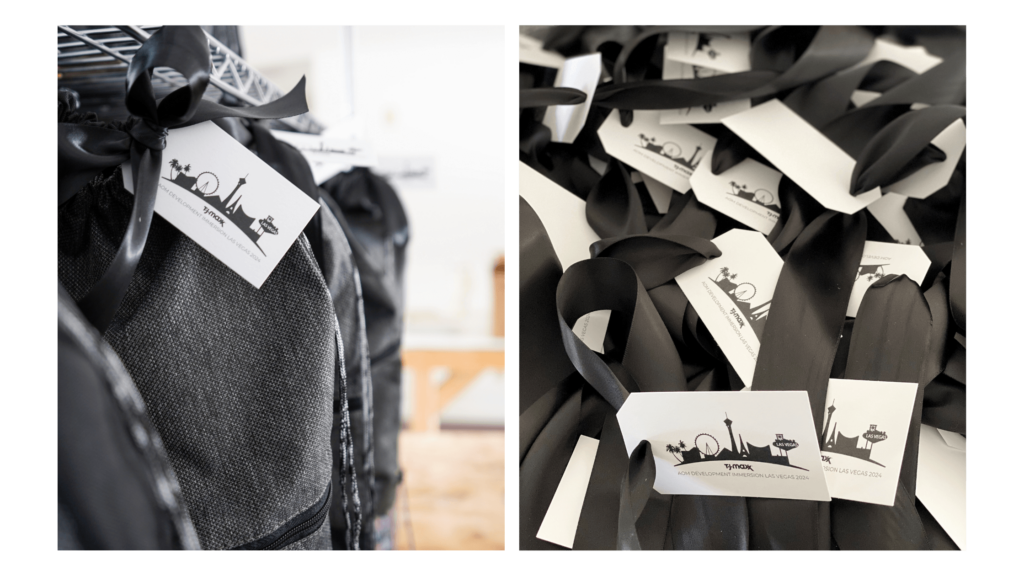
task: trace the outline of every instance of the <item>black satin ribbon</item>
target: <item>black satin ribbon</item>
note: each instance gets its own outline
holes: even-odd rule
[[[685,389],[686,381],[683,368],[670,336],[644,287],[631,267],[624,262],[607,257],[574,263],[563,275],[558,284],[556,300],[563,343],[567,354],[574,367],[587,381],[617,411],[630,391],[675,391]],[[622,320],[609,322],[609,333],[614,333],[614,323],[628,327],[621,343],[621,350],[609,359],[619,368],[618,372],[572,332],[572,327],[583,315],[598,310],[610,310]]]
[[[770,313],[763,332],[751,388],[755,390],[807,390],[816,430],[820,436],[828,381],[845,319],[845,314],[863,251],[866,233],[866,220],[862,212],[851,216],[828,211],[813,221],[794,242],[782,269],[775,290]],[[828,549],[831,540],[828,503],[751,497],[747,502],[751,526],[750,543],[754,549]]]
[[[530,108],[545,107],[553,105],[573,105],[585,102],[587,96],[585,92],[579,90],[574,88],[564,87],[546,87],[542,88],[521,89],[519,96],[519,104],[520,108]]]
[[[131,116],[124,131],[84,124],[58,123],[58,199],[61,204],[73,196],[96,175],[106,169],[131,160],[135,190],[131,219],[120,246],[107,270],[78,304],[93,325],[102,332],[110,325],[127,291],[144,248],[152,220],[162,156],[168,130],[224,117],[267,119],[295,116],[308,111],[304,93],[304,77],[288,95],[266,105],[247,108],[231,108],[201,98],[209,82],[211,58],[205,33],[198,26],[165,26],[156,32],[140,46],[128,67],[125,104]],[[188,83],[157,102],[151,79],[155,67],[168,67],[182,74]]]
[[[520,197],[520,277],[519,292],[521,305],[519,318],[521,350],[520,375],[520,409],[525,411],[546,394],[559,382],[575,371],[566,354],[560,334],[555,298],[557,286],[562,273],[562,265],[558,260],[546,231],[536,213],[524,199]]]
[[[654,459],[650,443],[646,440],[642,440],[634,449],[629,457],[628,470],[620,483],[617,550],[641,550],[636,524],[651,494],[655,478],[655,468]]]
[[[853,328],[844,378],[848,379],[919,383],[907,437],[894,506],[881,506],[848,500],[834,500],[832,507],[833,536],[841,549],[921,549],[926,547],[927,539],[924,527],[916,508],[915,498],[919,440],[927,361],[932,333],[932,319],[928,304],[918,285],[905,276],[890,275],[874,283],[865,293]]]
[[[823,26],[818,28],[802,27],[804,37],[810,32],[814,35],[804,49],[791,39],[802,35],[792,33],[792,27],[771,27],[762,31],[752,39],[751,71],[723,75],[701,79],[675,80],[634,80],[627,67],[631,54],[625,48],[617,63],[614,83],[601,86],[596,90],[593,105],[630,110],[650,110],[673,109],[707,105],[733,100],[763,97],[819,79],[855,64],[865,58],[872,47],[873,37],[862,28],[849,26]],[[649,37],[640,36],[633,46],[641,46]],[[663,30],[650,30],[647,35],[662,34]],[[793,57],[799,49],[801,55]]]

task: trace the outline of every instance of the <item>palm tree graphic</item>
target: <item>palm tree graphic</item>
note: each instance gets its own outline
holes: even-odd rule
[[[174,172],[176,170],[181,170],[181,165],[177,159],[173,159],[168,163],[171,167],[170,179],[173,180],[176,175]]]
[[[684,461],[677,455],[680,455],[686,451],[686,445],[684,441],[680,440],[677,445],[669,444],[666,445],[666,451],[673,455],[681,464]]]
[[[190,164],[186,164],[182,169],[182,171],[186,174],[188,174],[190,170]]]

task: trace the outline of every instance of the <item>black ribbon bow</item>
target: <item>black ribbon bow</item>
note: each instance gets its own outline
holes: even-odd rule
[[[92,125],[68,123],[58,123],[58,199],[60,205],[72,197],[99,173],[105,169],[131,160],[135,193],[131,220],[111,265],[79,303],[80,309],[101,333],[108,328],[126,293],[145,246],[153,216],[160,168],[168,131],[219,118],[277,119],[295,116],[307,112],[304,77],[286,96],[265,105],[246,108],[231,108],[202,98],[207,88],[212,61],[205,33],[197,26],[164,26],[143,43],[129,65],[126,80],[126,107],[131,115],[125,131]],[[188,84],[176,89],[158,102],[151,81],[153,70],[158,67],[168,67],[182,74]]]

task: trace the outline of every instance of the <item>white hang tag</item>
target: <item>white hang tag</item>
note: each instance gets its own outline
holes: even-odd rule
[[[893,506],[918,385],[914,383],[830,379],[827,394],[821,445],[822,462],[831,497],[889,506]]]
[[[524,35],[519,35],[519,63],[556,69],[560,69],[566,59],[559,53],[543,49],[543,42],[537,39]]]
[[[321,206],[212,122],[203,123],[169,131],[163,153],[155,209],[157,213],[255,287],[259,289]],[[125,188],[134,194],[131,163],[121,165]]]
[[[904,274],[920,286],[930,266],[931,261],[920,247],[916,246],[885,242],[866,241],[846,314],[849,317],[855,317],[866,292],[874,282],[889,274]]]
[[[539,539],[572,549],[586,494],[599,445],[599,440],[581,435],[578,440],[536,536]]]
[[[572,143],[584,126],[601,73],[601,54],[591,54],[567,59],[558,73],[555,83],[555,87],[565,87],[578,89],[586,93],[586,102],[573,105],[560,105],[547,107],[542,123],[551,130],[553,142],[564,143]]]
[[[900,194],[890,193],[883,196],[868,206],[868,210],[891,236],[900,244],[922,246],[923,242],[916,229],[904,210],[907,197]]]
[[[661,124],[693,124],[720,123],[724,118],[751,108],[750,99],[744,99],[671,110],[664,110],[660,112],[659,120]],[[663,80],[706,78],[724,74],[723,72],[712,69],[664,59]]]
[[[633,111],[633,122],[627,127],[622,127],[619,110],[613,110],[598,130],[598,134],[605,152],[675,190],[685,191],[690,189],[689,179],[699,162],[712,153],[717,140],[703,131],[688,125],[662,125],[659,121],[659,111]]]
[[[748,110],[724,119],[723,123],[826,208],[847,214],[854,214],[882,196],[878,187],[857,196],[850,196],[850,182],[857,162],[819,131],[776,98]]]
[[[779,219],[782,210],[779,190],[782,174],[752,159],[748,158],[717,176],[712,173],[709,162],[702,162],[697,168],[690,180],[694,191],[701,203],[744,224],[765,235],[770,234]]]
[[[936,428],[922,424],[921,428],[918,461],[916,496],[934,517],[958,547],[964,551],[966,544],[967,503],[966,478],[966,446],[952,446],[945,441],[942,433]]]
[[[679,494],[758,497],[826,501],[830,499],[821,463],[817,437],[806,391],[748,391],[744,392],[663,392],[630,394],[617,415],[628,456],[641,441],[649,440],[655,461],[656,478],[653,488],[662,494]]]
[[[665,59],[710,68],[729,73],[743,72],[751,70],[750,59],[751,44],[749,33],[679,32],[669,33],[664,52]]]
[[[783,261],[760,232],[734,229],[712,240],[722,253],[720,257],[712,259],[681,274],[675,279],[744,384],[751,385],[759,351],[761,334],[766,323],[774,290],[783,266]]]

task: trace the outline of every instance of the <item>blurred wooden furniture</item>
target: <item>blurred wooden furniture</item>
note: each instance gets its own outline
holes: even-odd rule
[[[497,258],[494,269],[494,337],[480,337],[449,335],[410,334],[403,337],[402,366],[412,371],[414,378],[414,413],[410,428],[416,431],[440,430],[440,412],[486,368],[504,369],[504,257]],[[433,383],[431,376],[435,368],[447,368],[450,372],[449,378],[439,386]]]
[[[495,335],[508,339],[517,350],[519,346],[519,254],[511,254],[500,259],[495,267]]]
[[[486,368],[504,369],[504,339],[493,337],[470,337],[464,336],[411,334],[403,337],[402,366],[412,371],[414,378],[414,413],[410,428],[416,431],[440,430],[440,411]],[[439,386],[432,381],[432,371],[437,368],[448,368],[451,376]]]

